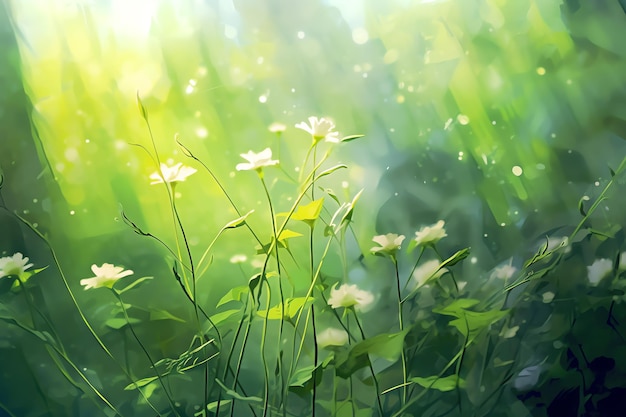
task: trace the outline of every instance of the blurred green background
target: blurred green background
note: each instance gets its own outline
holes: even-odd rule
[[[112,262],[161,280],[145,302],[156,309],[167,304],[174,311],[184,298],[169,274],[172,262],[154,242],[135,235],[120,219],[120,208],[142,228],[174,244],[165,188],[148,184],[155,165],[137,145],[150,146],[150,137],[136,107],[136,93],[143,98],[161,158],[196,166],[176,147],[175,135],[215,172],[243,211],[258,210],[249,222],[259,231],[270,233],[263,193],[252,173],[235,173],[240,153],[272,147],[283,168],[294,176],[311,138],[293,126],[311,115],[332,117],[342,135],[364,133],[366,138],[337,148],[335,158],[351,168],[323,184],[345,199],[365,188],[354,226],[361,250],[368,250],[373,234],[394,232],[410,235],[421,226],[445,218],[449,237],[446,249],[471,246],[474,261],[463,266],[465,274],[477,277],[509,258],[527,256],[542,237],[579,220],[578,201],[583,195],[596,196],[626,154],[626,6],[623,0],[403,0],[319,1],[293,2],[285,0],[3,1],[0,8],[0,165],[4,181],[0,196],[0,254],[25,253],[37,267],[53,264],[46,247],[10,213],[18,213],[48,235],[75,291],[93,263]],[[201,253],[219,228],[237,216],[217,186],[202,170],[178,187],[180,211],[194,252]],[[236,253],[254,256],[254,242],[243,229],[220,241],[213,267],[203,281],[206,305],[216,302],[235,281],[246,279],[228,259]],[[51,268],[41,274],[40,296],[56,320],[76,321],[56,271]],[[31,375],[4,372],[2,400],[33,389]],[[279,212],[288,209],[290,182],[279,173],[267,173]],[[25,361],[8,336],[0,338],[4,361]],[[607,225],[626,225],[624,210],[605,210],[600,214]],[[81,293],[81,301],[99,315],[95,302],[104,295]],[[288,126],[281,139],[266,129],[273,121]],[[67,335],[82,331],[66,326]],[[623,188],[613,197],[623,201]]]

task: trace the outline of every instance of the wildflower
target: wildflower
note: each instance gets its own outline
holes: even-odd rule
[[[26,270],[33,266],[33,263],[28,264],[29,258],[27,257],[23,257],[22,253],[18,252],[11,257],[4,257],[0,258],[0,278],[5,277],[3,276],[19,275],[23,274]]]
[[[95,264],[91,265],[91,269],[95,275],[95,277],[80,280],[80,285],[85,286],[85,290],[92,288],[99,288],[101,287],[112,288],[115,283],[121,278],[134,274],[133,270],[124,270],[123,267],[116,266],[105,262],[100,268]]]
[[[517,268],[512,266],[510,262],[512,261],[512,260],[507,264],[503,265],[494,269],[491,275],[492,278],[496,278],[504,280],[508,280],[517,272]]]
[[[612,271],[613,265],[612,261],[609,259],[604,258],[600,259],[596,259],[591,266],[587,266],[588,274],[588,280],[592,286],[596,286],[602,278],[606,276]]]
[[[243,263],[247,261],[247,256],[243,254],[234,254],[230,259],[230,263],[236,264],[240,263]]]
[[[405,238],[405,236],[392,233],[388,233],[390,234],[374,236],[372,240],[380,245],[380,247],[373,247],[369,250],[376,254],[378,253],[383,254],[394,255],[400,248],[401,244]]]
[[[437,243],[441,239],[447,235],[443,226],[445,224],[443,220],[439,220],[436,224],[429,226],[422,227],[419,231],[415,232],[416,236],[414,239],[417,245],[431,245]]]
[[[166,164],[162,163],[160,165],[161,176],[159,172],[155,172],[150,175],[150,179],[152,179],[151,185],[165,182],[169,184],[175,184],[176,182],[185,181],[185,179],[196,172],[198,171],[191,167],[185,166],[181,163],[178,163],[171,167],[168,167]]]
[[[342,346],[348,343],[349,337],[348,333],[341,329],[331,328],[327,328],[327,329],[317,334],[317,343],[319,347],[324,348],[330,346]]]
[[[236,168],[238,171],[245,170],[255,170],[260,171],[263,167],[276,165],[280,162],[277,160],[272,160],[272,152],[270,148],[267,148],[259,153],[255,153],[251,151],[245,154],[240,154],[240,156],[247,160],[247,163],[243,163],[237,164]]]
[[[341,307],[349,308],[353,307],[357,310],[362,310],[372,303],[374,300],[373,294],[367,291],[361,290],[355,285],[343,284],[337,289],[335,284],[332,288],[330,297],[327,303],[334,309]]]
[[[268,128],[268,130],[273,133],[277,133],[278,134],[284,132],[286,129],[286,125],[282,124],[283,123],[273,122]]]
[[[338,136],[338,132],[334,131],[335,127],[333,122],[324,118],[319,119],[313,116],[308,118],[309,124],[302,122],[295,125],[295,127],[303,130],[312,135],[314,143],[318,143],[320,140],[324,139],[328,142],[338,143],[340,140]]]
[[[438,260],[432,260],[425,262],[417,268],[415,270],[413,274],[413,278],[417,287],[414,288],[418,288],[424,285],[429,281],[440,277],[449,270],[445,268],[440,268],[440,264]]]

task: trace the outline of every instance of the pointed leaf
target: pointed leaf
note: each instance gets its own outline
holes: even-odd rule
[[[136,96],[138,109],[141,116],[147,123],[148,120],[148,115],[146,110],[139,95],[139,93],[137,90]]]
[[[231,301],[241,301],[242,295],[248,293],[248,286],[238,286],[233,288],[225,295],[220,299],[216,306],[216,308]]]
[[[443,264],[440,265],[440,269],[447,266],[452,266],[463,260],[469,256],[470,252],[470,248],[465,248],[463,249],[458,251],[450,257],[441,263]]]
[[[259,402],[263,401],[261,398],[252,396],[250,397],[245,397],[239,394],[235,391],[225,386],[219,379],[215,378],[216,383],[223,389],[224,393],[238,400],[244,401],[255,402]]]
[[[223,312],[217,313],[211,316],[211,320],[214,325],[216,325],[227,320],[233,316],[241,312],[241,310],[237,309],[232,309]]]
[[[310,225],[312,225],[319,216],[321,212],[323,205],[324,198],[320,198],[320,199],[312,201],[311,203],[305,205],[299,206],[295,213],[292,215],[292,219],[297,220],[303,221]]]
[[[121,294],[129,290],[138,286],[139,286],[146,281],[153,279],[153,277],[142,277],[137,279],[128,285],[124,288],[116,291],[120,294]]]
[[[135,324],[140,322],[140,320],[135,318],[129,317],[129,318],[128,322],[125,318],[110,318],[106,320],[104,324],[109,327],[113,329],[118,330],[129,324]]]
[[[444,377],[433,376],[427,377],[414,377],[409,380],[423,387],[429,389],[435,389],[444,392],[450,391],[456,389],[458,381],[458,387],[459,385],[462,389],[465,385],[465,380],[461,379],[456,375],[451,375]]]
[[[150,312],[150,316],[149,316],[151,321],[164,320],[172,320],[185,323],[187,321],[172,314],[165,310],[151,310]]]
[[[155,381],[159,378],[156,376],[152,376],[154,377],[149,377],[143,378],[132,383],[128,385],[123,389],[125,390],[131,390],[143,387],[154,381]]]
[[[238,228],[244,225],[248,216],[250,216],[254,211],[255,210],[250,210],[249,212],[242,216],[226,224],[223,228],[224,229]]]
[[[339,141],[342,142],[347,142],[352,141],[356,139],[364,137],[366,135],[360,134],[356,134],[358,135],[352,135],[344,137]]]

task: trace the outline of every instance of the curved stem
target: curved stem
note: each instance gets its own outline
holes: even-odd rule
[[[403,314],[402,299],[400,285],[400,281],[398,263],[395,255],[391,257],[394,266],[396,278],[396,283],[398,307],[398,319],[400,331],[401,333],[404,329],[403,320]],[[406,404],[407,390],[407,366],[404,345],[404,341],[401,353],[401,357],[403,377],[403,388],[401,398],[401,405]]]

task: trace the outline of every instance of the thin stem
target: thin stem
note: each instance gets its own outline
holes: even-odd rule
[[[399,269],[397,260],[394,254],[391,257],[394,266],[396,278],[396,283],[398,307],[398,319],[400,331],[401,333],[404,329],[403,320],[403,314],[402,299],[400,285]],[[407,366],[404,345],[403,341],[403,347],[401,353],[401,357],[403,377],[403,388],[401,398],[401,405],[406,404],[407,392]]]
[[[141,340],[136,333],[128,315],[126,308],[119,292],[112,288],[111,287],[112,292],[118,300],[121,306],[125,319],[130,330],[133,336],[141,348],[151,365],[154,370],[166,396],[172,410],[176,416],[179,416],[178,412],[171,397],[169,392],[166,387],[162,376],[158,370],[156,364],[152,358],[144,344],[141,341]]]
[[[378,380],[375,373],[371,362],[368,355],[368,363],[369,367],[373,380],[376,393],[377,401],[378,408],[380,413],[380,417],[386,416],[384,415],[381,399],[380,396],[380,390]],[[363,329],[354,308],[350,308],[350,310],[353,314],[361,335],[363,341],[366,339]]]

